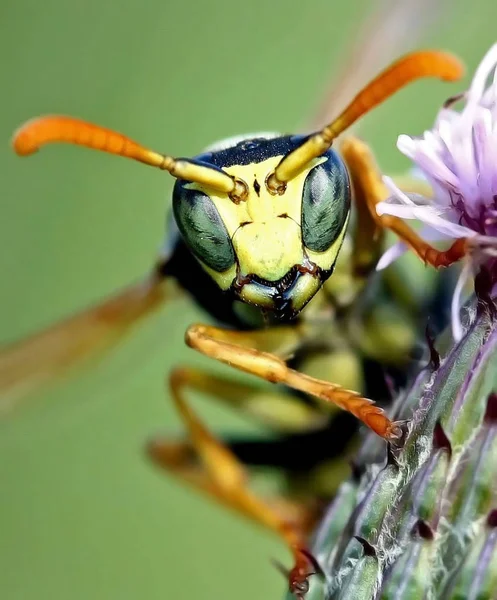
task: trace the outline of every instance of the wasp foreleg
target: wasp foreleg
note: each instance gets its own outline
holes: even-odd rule
[[[370,400],[353,391],[347,390],[338,385],[306,375],[288,367],[282,359],[271,353],[239,345],[238,340],[242,334],[234,333],[233,341],[230,341],[231,332],[226,330],[201,324],[190,326],[186,333],[186,341],[189,346],[210,357],[243,371],[254,375],[273,383],[282,383],[292,388],[317,397],[324,401],[333,403],[341,408],[350,412],[379,435],[390,441],[397,441],[402,434],[401,428],[387,417],[382,409],[376,405]]]
[[[368,240],[383,228],[390,229],[417,254],[422,261],[435,267],[447,267],[461,259],[468,251],[468,241],[464,238],[457,239],[446,251],[440,251],[426,242],[401,219],[390,215],[378,215],[376,211],[376,205],[390,195],[383,181],[371,151],[365,143],[355,138],[348,138],[341,144],[341,151],[352,177],[359,214],[364,212],[364,203],[367,208],[376,227],[359,231],[361,236]]]

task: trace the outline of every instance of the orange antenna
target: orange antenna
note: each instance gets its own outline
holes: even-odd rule
[[[370,82],[363,90],[359,92],[343,112],[332,122],[310,137],[300,146],[291,152],[281,160],[268,182],[271,189],[276,192],[284,188],[284,184],[294,178],[311,160],[320,156],[330,148],[334,139],[361,117],[405,86],[418,79],[426,77],[437,77],[447,81],[454,81],[460,78],[464,72],[464,68],[461,62],[453,55],[440,51],[418,51],[401,58]]]
[[[79,145],[132,159],[167,171],[176,178],[203,184],[223,193],[233,194],[240,190],[238,186],[243,184],[227,174],[215,168],[161,154],[146,148],[125,136],[114,131],[74,118],[66,116],[45,116],[30,120],[20,127],[13,136],[13,147],[16,153],[21,156],[30,155],[47,143],[62,142]]]

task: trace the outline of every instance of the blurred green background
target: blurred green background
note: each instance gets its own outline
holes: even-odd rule
[[[0,119],[1,219],[1,338],[6,342],[28,334],[100,298],[147,272],[161,243],[172,180],[159,172],[102,154],[61,146],[48,148],[33,159],[19,160],[7,145],[13,130],[25,119],[45,112],[73,114],[121,130],[150,146],[177,155],[193,155],[214,140],[245,131],[297,129],[313,114],[333,72],[337,72],[367,10],[376,4],[356,0],[293,2],[283,1],[135,2],[3,0],[0,8],[1,104]],[[37,396],[20,412],[0,424],[0,598],[7,600],[215,598],[247,600],[281,597],[284,582],[268,561],[271,556],[289,562],[284,548],[274,538],[202,499],[151,468],[143,456],[143,442],[157,430],[179,431],[181,426],[163,390],[163,377],[173,364],[206,362],[183,346],[183,332],[189,323],[204,317],[192,306],[182,302],[172,305],[97,369]],[[398,132],[419,132],[429,126],[440,103],[459,88],[428,82],[411,87],[368,117],[361,134],[373,143],[383,166],[394,171],[406,165],[394,148]],[[494,40],[497,9],[494,0],[448,2],[422,43],[450,49],[463,56],[471,70]],[[215,404],[199,401],[199,409],[213,427],[247,430],[250,426]]]

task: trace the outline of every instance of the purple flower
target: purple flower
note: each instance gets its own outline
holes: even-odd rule
[[[414,219],[424,224],[420,235],[428,241],[468,238],[470,242],[470,253],[463,267],[453,300],[453,332],[456,339],[462,335],[462,329],[459,320],[460,298],[464,285],[479,265],[486,264],[492,275],[497,288],[497,188],[497,43],[489,51],[479,65],[468,91],[447,101],[439,112],[434,127],[419,137],[399,136],[397,146],[401,152],[411,159],[420,175],[430,183],[434,195],[428,198],[420,195],[403,193],[390,178],[385,177],[384,181],[392,196],[377,206],[378,215],[389,214],[405,219]],[[377,268],[382,269],[392,262],[406,250],[405,244],[400,242],[386,251]],[[459,101],[465,101],[462,110],[456,111],[453,106]]]

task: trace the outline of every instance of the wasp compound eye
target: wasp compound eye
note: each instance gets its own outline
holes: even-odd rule
[[[220,215],[211,198],[205,193],[185,187],[184,182],[178,182],[175,187],[173,201],[173,211],[179,229],[187,245],[193,254],[208,267],[217,272],[223,272],[230,268],[235,262],[235,253],[228,232]]]
[[[345,225],[350,208],[351,198],[351,193],[349,177],[343,162],[334,151],[328,151],[325,155],[327,160],[313,168],[309,173],[304,184],[302,200],[302,234],[305,247],[314,252],[325,252],[339,236]]]

